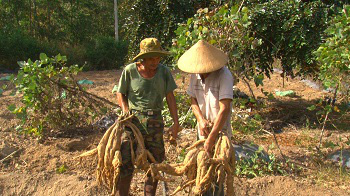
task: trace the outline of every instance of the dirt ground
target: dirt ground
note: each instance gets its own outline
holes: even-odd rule
[[[21,95],[11,96],[9,91],[5,91],[0,98],[0,145],[14,149],[16,154],[0,164],[0,195],[56,195],[60,196],[69,195],[109,195],[105,187],[97,185],[95,176],[96,158],[86,158],[80,162],[73,158],[80,154],[97,146],[97,145],[104,132],[98,131],[93,131],[88,134],[76,136],[69,138],[57,138],[53,137],[43,141],[16,133],[14,128],[18,122],[13,114],[8,111],[8,105],[18,103]],[[339,195],[350,195],[350,182],[327,183],[308,176],[315,167],[308,165],[312,158],[309,148],[317,143],[316,139],[319,135],[319,129],[314,129],[307,132],[305,127],[301,121],[305,121],[308,116],[305,106],[311,105],[317,99],[322,98],[328,94],[320,90],[311,88],[297,78],[285,81],[285,87],[278,73],[274,73],[271,78],[264,80],[264,91],[273,93],[277,90],[293,90],[297,94],[292,97],[277,97],[265,110],[271,121],[278,119],[284,119],[281,126],[282,132],[276,136],[283,153],[292,160],[299,163],[305,168],[305,172],[299,175],[257,177],[252,179],[242,178],[235,178],[235,195]],[[119,69],[109,71],[94,71],[81,73],[77,79],[89,79],[95,83],[87,87],[88,91],[116,103],[116,97],[111,91],[118,80],[121,72]],[[166,139],[166,152],[168,162],[175,161],[181,149],[190,145],[195,139],[195,131],[190,129],[185,129],[179,134],[178,147],[169,146]],[[143,195],[143,183],[144,173],[136,173],[131,186],[131,195]],[[260,136],[247,136],[246,140],[251,140],[265,148],[275,141],[270,134],[260,134]],[[349,129],[345,128],[338,130],[327,129],[326,140],[336,140],[338,135],[348,136]],[[174,177],[174,182],[166,184],[166,190],[169,195],[181,181],[180,177]],[[177,83],[180,88],[179,91],[183,91],[188,81],[188,74],[177,78]],[[238,82],[237,87],[249,95],[249,90],[243,82]],[[259,97],[265,97],[260,89],[251,85],[255,95]],[[157,195],[163,195],[163,184],[159,183]],[[57,170],[63,165],[67,168],[66,172],[58,174]],[[188,195],[184,191],[176,195]],[[0,86],[8,82],[0,81]],[[276,148],[273,153],[280,154]],[[0,74],[1,78],[6,74]],[[296,141],[303,141],[302,143]]]

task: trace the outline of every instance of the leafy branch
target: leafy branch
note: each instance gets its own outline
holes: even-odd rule
[[[30,59],[26,62],[20,62],[21,69],[19,71],[17,76],[12,80],[16,87],[18,92],[22,94],[21,104],[15,105],[11,105],[7,108],[18,117],[21,121],[20,125],[16,128],[20,131],[38,136],[42,136],[47,130],[56,129],[63,131],[71,130],[75,128],[87,126],[92,123],[95,118],[107,112],[108,108],[115,107],[115,104],[103,98],[85,91],[76,81],[74,77],[83,69],[77,65],[67,67],[65,63],[67,60],[65,56],[58,55],[52,58],[47,57],[47,55],[42,53],[40,56],[40,60],[33,62]]]

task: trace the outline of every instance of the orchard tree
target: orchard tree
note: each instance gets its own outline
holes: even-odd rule
[[[348,101],[349,96],[350,72],[350,46],[349,42],[350,38],[350,6],[348,5],[344,7],[341,13],[340,13],[334,17],[326,31],[327,36],[324,43],[321,45],[315,53],[320,64],[320,69],[319,78],[323,83],[326,88],[331,88],[335,89],[335,97],[337,92],[337,91],[341,91],[343,95],[345,95]]]

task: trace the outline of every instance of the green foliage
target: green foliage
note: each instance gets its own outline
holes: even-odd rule
[[[93,70],[114,69],[118,68],[124,65],[127,52],[127,43],[123,41],[116,42],[113,37],[106,37],[102,36],[98,37],[88,44],[75,46],[71,45],[62,45],[54,46],[54,44],[39,40],[23,33],[19,31],[15,31],[8,34],[0,32],[0,62],[1,68],[13,70],[20,69],[16,61],[23,61],[28,59],[37,60],[40,53],[46,53],[51,55],[59,52],[68,57],[67,64],[71,65],[76,64],[86,64],[85,69]]]
[[[182,163],[184,160],[186,156],[186,152],[187,154],[186,149],[187,148],[183,148],[177,158],[176,162],[178,163]]]
[[[250,78],[258,73],[270,74],[273,58],[280,58],[285,72],[292,74],[291,70],[296,68],[301,72],[313,72],[315,63],[310,51],[318,47],[323,30],[328,25],[328,7],[332,8],[329,12],[350,1],[321,1],[317,0],[307,1],[296,1],[292,0],[284,1],[253,0],[239,1],[217,0],[155,0],[118,0],[120,38],[130,43],[129,48],[128,59],[136,55],[139,49],[139,42],[146,37],[156,37],[163,42],[164,48],[169,48],[173,44],[172,40],[177,34],[177,40],[180,45],[179,49],[173,49],[177,59],[190,45],[199,39],[205,39],[214,43],[230,55],[230,66],[233,70],[244,71],[243,76]],[[2,67],[13,69],[18,68],[15,62],[19,60],[35,59],[41,51],[51,55],[59,53],[67,56],[69,60],[66,64],[85,64],[86,60],[91,69],[100,69],[112,66],[114,51],[110,49],[110,53],[103,53],[110,44],[104,44],[101,51],[93,53],[90,49],[99,48],[93,40],[97,40],[101,37],[114,37],[114,20],[113,1],[91,1],[83,0],[75,1],[39,0],[32,1],[14,0],[12,1],[1,1],[0,12],[0,63]],[[8,40],[7,35],[12,36],[14,29],[23,32],[23,36]],[[118,63],[124,58],[125,50],[118,52]],[[181,25],[178,30],[178,23],[183,23],[192,17],[185,26]],[[239,7],[242,2],[245,7],[237,13]],[[199,8],[200,12],[193,16]],[[184,38],[188,39],[183,45]],[[122,44],[122,48],[127,46]]]
[[[5,33],[0,31],[0,64],[2,68],[14,70],[19,68],[17,61],[21,61],[29,59],[29,58],[34,59],[42,52],[47,52],[49,51],[52,52],[56,50],[53,48],[49,48],[49,44],[45,42],[41,42],[34,38],[22,32],[18,31],[14,31]]]
[[[266,120],[263,116],[259,114],[258,109],[259,108],[265,107],[264,103],[254,99],[250,97],[246,98],[234,98],[232,103],[233,105],[233,113],[231,119],[231,125],[234,132],[236,133],[238,132],[244,134],[254,134],[254,135],[264,129],[264,124]],[[267,95],[267,96],[273,99],[273,95],[269,94],[266,91]],[[252,110],[256,110],[257,111],[252,111]]]
[[[346,92],[349,91],[350,75],[350,47],[349,43],[350,37],[350,5],[344,7],[344,9],[333,18],[329,26],[326,31],[327,36],[324,43],[321,45],[315,53],[316,56],[321,65],[320,69],[319,78],[323,83],[326,88],[337,88],[346,95]]]
[[[68,169],[66,165],[62,164],[64,165],[62,165],[58,168],[56,169],[56,173],[61,174],[65,173]]]
[[[176,93],[175,91],[175,97],[177,105],[179,120],[180,127],[181,126],[187,128],[194,128],[196,125],[196,119],[192,111],[191,106],[191,101],[189,97],[186,93]],[[168,106],[166,101],[164,101],[164,110],[162,110],[162,114],[164,118],[165,125],[167,126],[171,126],[173,122]]]
[[[232,71],[240,77],[245,77],[249,79],[254,79],[257,86],[262,85],[263,73],[269,77],[270,74],[273,70],[273,64],[276,59],[281,59],[283,71],[287,74],[294,76],[294,70],[301,74],[318,72],[312,52],[318,48],[321,42],[321,37],[324,30],[326,28],[330,10],[326,5],[318,1],[316,2],[306,3],[299,1],[289,0],[287,1],[252,1],[247,2],[247,6],[239,10],[240,4],[232,4],[229,8],[228,4],[211,10],[207,9],[200,9],[194,17],[187,20],[187,23],[180,25],[176,31],[177,38],[174,45],[171,50],[175,55],[175,59],[178,59],[185,51],[199,40],[205,40],[226,52],[229,56],[229,61],[228,65]]]
[[[39,40],[57,41],[74,45],[84,43],[90,40],[97,35],[113,36],[114,31],[113,26],[114,17],[113,12],[113,1],[86,1],[88,0],[72,1],[46,0],[25,1],[23,0],[15,0],[11,1],[1,1],[0,14],[0,29],[6,33],[12,29],[21,29]]]
[[[88,65],[90,69],[104,70],[107,69],[114,69],[119,68],[123,66],[125,62],[125,58],[127,54],[127,43],[123,41],[118,41],[120,42],[115,41],[115,39],[111,37],[98,37],[94,42],[94,43],[88,46],[87,51],[87,59],[89,63]]]
[[[252,25],[249,26],[249,30],[256,39],[261,41],[262,44],[258,45],[254,53],[255,55],[259,57],[257,62],[266,74],[273,68],[272,65],[275,59],[280,59],[283,72],[293,76],[295,71],[301,73],[312,73],[317,72],[317,65],[312,54],[312,52],[318,48],[321,42],[322,33],[327,26],[328,14],[328,9],[326,5],[319,1],[307,3],[291,0],[285,1],[272,1],[252,7],[250,19]]]
[[[308,107],[307,106],[307,110],[316,112],[315,113],[319,124],[326,120],[326,121],[331,119],[325,119],[327,118],[326,117],[326,116],[330,117],[328,115],[333,112],[340,113],[341,115],[341,113],[345,114],[347,112],[346,109],[346,108],[341,107],[341,109],[336,105],[332,104],[330,100],[327,100],[330,102],[327,102],[323,100],[319,100],[317,104],[312,105]]]
[[[243,68],[250,71],[255,72],[256,63],[253,63],[255,57],[251,55],[250,48],[259,44],[259,40],[252,38],[246,30],[250,23],[247,12],[238,12],[238,5],[229,8],[225,5],[210,12],[208,8],[203,9],[199,9],[193,18],[188,19],[186,23],[179,26],[176,31],[177,38],[174,42],[174,45],[171,50],[174,54],[176,60],[189,48],[199,40],[206,40],[211,44],[215,45],[224,51],[229,55],[229,66],[232,70],[239,71]]]
[[[111,42],[105,40],[110,40],[114,35],[114,20],[113,1],[67,1],[49,0],[31,1],[15,0],[13,1],[1,1],[0,12],[0,62],[1,68],[13,70],[18,69],[17,61],[24,61],[28,59],[36,60],[41,52],[51,55],[60,53],[68,57],[67,64],[71,65],[76,64],[89,64],[84,68],[96,69],[115,68],[123,64],[125,56],[127,52],[127,45],[123,42],[115,44],[117,49],[111,46]],[[104,41],[101,41],[102,37],[104,37]]]
[[[87,65],[87,46],[83,45],[74,45],[62,44],[58,44],[58,49],[59,53],[67,57],[67,61],[66,64],[69,65],[73,65],[77,64],[80,65],[84,65],[84,69],[88,69],[86,63]]]
[[[86,97],[82,96],[82,87],[77,84],[73,77],[75,75],[83,69],[77,65],[66,67],[65,63],[67,60],[65,56],[58,55],[50,59],[45,53],[40,53],[40,60],[34,62],[29,59],[27,62],[21,62],[18,74],[13,80],[18,92],[22,94],[21,101],[23,103],[16,105],[11,105],[7,108],[14,113],[21,122],[17,129],[26,133],[33,134],[37,136],[42,136],[47,131],[53,129],[60,129],[66,131],[70,128],[81,127],[91,123],[93,119],[103,112],[99,103],[89,101]]]
[[[184,22],[187,18],[192,17],[195,12],[198,8],[205,7],[209,5],[211,1],[209,0],[202,1],[194,0],[131,0],[127,1],[122,1],[119,3],[120,17],[120,23],[122,24],[121,35],[127,37],[130,42],[129,49],[128,59],[132,59],[139,51],[139,44],[141,40],[147,37],[156,37],[161,41],[164,48],[170,47],[172,43],[172,39],[175,35],[174,32],[177,27],[177,24]]]
[[[233,116],[231,122],[231,124],[233,128],[233,130],[240,132],[244,134],[252,134],[256,133],[262,129],[263,127],[261,115],[257,114],[252,117],[251,116],[247,114],[241,113],[242,114],[234,115]]]
[[[264,150],[260,147],[258,151],[254,153],[252,157],[248,159],[244,159],[237,161],[236,166],[236,175],[243,177],[252,178],[260,176],[269,175],[286,175],[290,169],[295,171],[294,165],[288,163],[286,164],[278,160],[274,154],[270,154],[269,157],[269,161],[265,160],[258,155]]]

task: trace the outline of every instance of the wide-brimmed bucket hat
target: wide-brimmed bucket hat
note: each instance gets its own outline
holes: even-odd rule
[[[171,54],[167,51],[163,50],[158,39],[154,38],[146,38],[140,42],[140,53],[132,59],[134,60],[132,61],[137,61],[135,60],[151,57],[160,57],[165,56]]]
[[[224,52],[217,48],[202,40],[200,40],[188,50],[179,58],[178,63],[178,68],[184,72],[201,74],[202,73],[207,73],[215,71],[221,68],[227,64],[228,60],[228,56]]]

